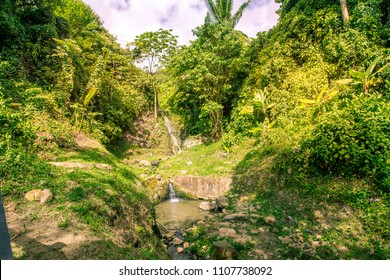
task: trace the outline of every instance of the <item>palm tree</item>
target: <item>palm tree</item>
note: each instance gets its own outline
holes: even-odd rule
[[[232,15],[233,4],[233,0],[205,0],[205,2],[209,11],[209,14],[214,21],[224,26],[234,28],[238,22],[241,18],[244,11],[248,6],[252,0],[247,1],[241,5],[234,15]]]
[[[347,4],[347,0],[340,0],[340,4],[342,13],[343,23],[346,24],[348,22],[349,18],[349,16]]]

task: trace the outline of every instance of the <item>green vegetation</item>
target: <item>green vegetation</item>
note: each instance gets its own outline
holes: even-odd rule
[[[124,50],[103,27],[98,17],[80,0],[46,1],[5,0],[0,3],[0,189],[7,201],[16,203],[19,214],[26,213],[25,221],[33,224],[51,220],[59,231],[86,231],[94,237],[72,256],[76,258],[106,258],[143,259],[166,258],[166,251],[157,237],[151,198],[139,178],[159,175],[166,179],[176,175],[231,176],[234,182],[228,211],[244,211],[254,219],[240,222],[236,229],[247,233],[253,239],[240,243],[232,237],[226,237],[238,253],[237,258],[318,259],[390,259],[390,43],[389,2],[385,0],[314,1],[310,0],[278,0],[280,20],[274,28],[251,39],[233,28],[252,2],[248,0],[232,14],[233,1],[205,1],[209,11],[204,24],[194,29],[195,40],[187,46],[178,47],[171,30],[142,33]],[[158,112],[161,108],[172,120],[183,139],[202,139],[204,143],[184,150],[175,156],[170,155],[168,135]],[[208,228],[196,225],[188,238],[192,243],[191,252],[202,258],[213,258],[215,251],[212,243],[220,237],[208,233]],[[21,202],[26,192],[36,188],[52,190],[55,200],[43,205]],[[46,258],[44,251],[14,253],[21,258]],[[69,168],[53,166],[51,161],[76,163],[82,166]],[[277,220],[277,225],[271,225],[263,218],[271,215]],[[138,69],[137,63],[149,63],[147,69]],[[268,241],[257,247],[260,237]],[[147,158],[150,166],[139,163]],[[214,221],[221,222],[222,216],[216,216]],[[148,119],[154,111],[153,124]]]

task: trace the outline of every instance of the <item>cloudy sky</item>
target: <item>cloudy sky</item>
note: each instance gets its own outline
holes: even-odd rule
[[[116,37],[123,47],[127,42],[131,42],[138,35],[147,31],[156,31],[160,28],[169,29],[173,29],[173,34],[179,36],[178,40],[180,44],[188,44],[189,41],[194,39],[191,30],[203,23],[207,12],[204,0],[82,0],[87,4],[99,15],[105,27]],[[244,15],[236,28],[242,31],[251,37],[255,37],[257,32],[267,30],[276,24],[278,17],[275,12],[280,5],[271,0],[252,0],[251,6],[244,12]],[[235,10],[246,0],[234,0]]]

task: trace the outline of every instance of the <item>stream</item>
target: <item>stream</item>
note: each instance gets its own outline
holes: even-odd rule
[[[200,200],[190,200],[176,197],[173,187],[171,183],[169,183],[168,188],[168,199],[160,203],[155,207],[157,218],[157,222],[162,225],[165,229],[170,230],[176,231],[175,236],[177,238],[184,240],[184,237],[180,233],[191,227],[199,221],[204,221],[211,211],[204,211],[199,208]],[[189,259],[191,257],[186,253],[177,253],[176,250],[178,246],[169,243],[169,253],[172,259],[177,260]]]

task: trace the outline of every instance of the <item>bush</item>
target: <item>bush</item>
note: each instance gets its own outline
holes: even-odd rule
[[[309,154],[308,161],[309,167],[313,167],[318,170],[324,173],[331,173],[349,176],[355,175],[360,176],[367,176],[373,178],[380,188],[386,192],[390,192],[390,170],[389,166],[390,162],[390,108],[386,102],[379,96],[364,97],[366,96],[342,101],[342,109],[332,111],[322,116],[318,124],[312,133],[311,137],[303,143],[302,149]]]

